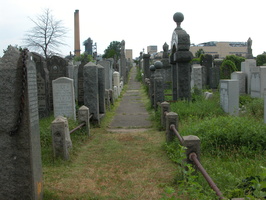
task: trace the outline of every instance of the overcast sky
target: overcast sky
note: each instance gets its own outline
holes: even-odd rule
[[[125,40],[125,49],[133,49],[133,58],[137,57],[144,47],[146,54],[148,45],[158,45],[158,51],[162,51],[162,47],[165,42],[170,45],[172,33],[176,26],[172,16],[176,12],[182,12],[184,15],[184,20],[181,26],[190,36],[191,43],[196,44],[211,41],[229,41],[246,42],[250,36],[253,41],[252,47],[254,56],[263,53],[266,49],[266,33],[265,22],[266,14],[265,10],[266,0],[260,0],[247,1],[239,0],[225,0],[221,1],[209,0],[160,0],[156,1],[152,0],[77,0],[73,1],[51,0],[0,0],[0,56],[3,56],[3,49],[6,49],[9,44],[22,46],[24,45],[22,39],[27,31],[31,29],[34,25],[29,18],[35,19],[40,14],[47,8],[51,9],[54,17],[58,20],[62,20],[64,26],[69,29],[68,38],[64,41],[69,45],[61,48],[61,54],[65,56],[74,51],[74,13],[77,8],[80,14],[80,32],[81,52],[85,52],[85,47],[81,44],[90,37],[97,46],[98,54],[102,54],[112,41],[120,41]]]

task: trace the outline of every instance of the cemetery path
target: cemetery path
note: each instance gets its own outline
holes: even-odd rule
[[[136,67],[133,67],[131,71],[130,76],[128,83],[127,89],[124,94],[119,106],[116,111],[115,115],[111,123],[110,123],[108,131],[113,132],[120,132],[124,133],[129,132],[135,132],[144,131],[152,127],[152,123],[149,119],[149,114],[146,109],[143,100],[141,96],[140,87],[141,89],[141,83],[137,81],[135,77],[136,77],[137,73]]]
[[[81,146],[69,164],[58,167],[50,166],[45,167],[44,172],[45,182],[44,186],[50,195],[47,199],[58,199],[111,200],[122,200],[126,199],[139,200],[156,200],[161,199],[167,186],[173,186],[174,180],[177,174],[177,166],[168,157],[163,147],[165,140],[165,134],[153,128],[144,104],[140,91],[141,84],[135,81],[136,71],[134,67],[131,71],[129,83],[115,114],[108,127],[96,128],[91,128],[91,135],[89,140],[86,144]]]

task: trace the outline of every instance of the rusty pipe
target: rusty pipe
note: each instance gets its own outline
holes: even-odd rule
[[[216,185],[206,171],[199,161],[197,157],[196,153],[193,152],[189,154],[189,159],[194,162],[194,163],[197,167],[198,169],[202,174],[208,183],[211,188],[215,191],[217,196],[219,196],[220,199],[225,199],[222,194],[218,187]]]
[[[172,130],[178,138],[182,146],[184,146],[184,141],[183,137],[179,134],[174,124],[171,124],[170,126],[170,130]]]

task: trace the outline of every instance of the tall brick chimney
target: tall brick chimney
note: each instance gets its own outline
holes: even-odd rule
[[[80,36],[79,21],[79,10],[75,10],[74,15],[74,55],[79,56],[80,56]]]

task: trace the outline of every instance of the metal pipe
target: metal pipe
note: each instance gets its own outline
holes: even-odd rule
[[[82,123],[75,128],[70,131],[69,130],[69,134],[73,133],[74,132],[82,127],[86,125],[86,123],[84,122]]]
[[[202,174],[208,183],[211,188],[216,192],[217,196],[221,197],[219,198],[221,199],[225,199],[222,194],[218,187],[216,185],[208,174],[199,161],[197,157],[196,153],[193,152],[189,154],[189,159],[194,162],[194,163],[197,167],[198,169]]]
[[[170,130],[172,130],[178,138],[182,146],[184,146],[184,141],[183,137],[179,134],[174,124],[171,124],[170,126]]]

